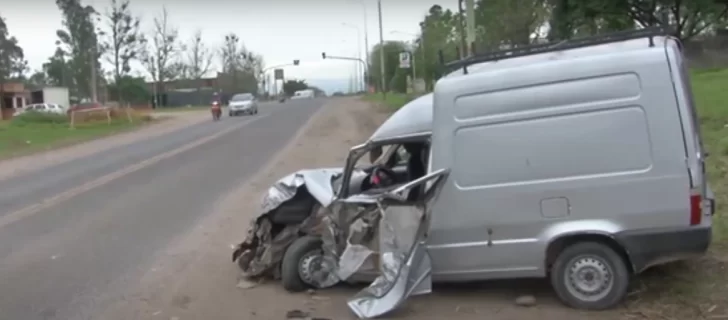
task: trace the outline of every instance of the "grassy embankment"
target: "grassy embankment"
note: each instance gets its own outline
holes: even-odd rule
[[[35,113],[27,113],[14,118],[9,121],[0,121],[0,159],[14,157],[65,146],[97,138],[130,130],[150,122],[151,118],[146,115],[134,115],[131,123],[125,115],[114,117],[110,124],[104,119],[88,119],[75,125],[74,129],[70,128],[68,118],[64,115],[43,114]]]

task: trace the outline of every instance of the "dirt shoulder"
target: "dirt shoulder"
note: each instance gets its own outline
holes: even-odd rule
[[[56,148],[4,160],[0,160],[0,180],[19,174],[35,170],[39,170],[56,164],[84,157],[116,147],[177,130],[190,125],[209,119],[196,112],[180,112],[157,117],[158,121],[136,128],[116,134],[105,136],[68,146]]]
[[[252,215],[257,212],[262,194],[277,179],[291,172],[306,168],[341,166],[350,147],[365,140],[388,115],[383,112],[373,112],[370,104],[351,98],[344,98],[331,101],[316,114],[287,148],[283,149],[269,166],[246,184],[222,199],[219,207],[190,233],[180,237],[173,247],[159,253],[157,263],[134,285],[134,289],[122,300],[113,301],[101,319],[285,319],[288,311],[297,309],[310,313],[311,317],[326,319],[355,319],[345,305],[346,299],[354,295],[362,287],[343,287],[311,293],[291,294],[284,291],[278,283],[265,283],[249,289],[236,288],[239,271],[231,261],[232,246],[243,239]],[[623,319],[622,311],[588,314],[568,309],[555,302],[550,290],[542,281],[510,281],[451,286],[436,286],[433,294],[415,297],[407,301],[392,317],[404,319],[443,319],[454,316],[460,319],[525,319],[556,320],[583,319],[587,316],[593,319]],[[514,298],[529,293],[536,297],[537,305],[530,307],[516,306]]]

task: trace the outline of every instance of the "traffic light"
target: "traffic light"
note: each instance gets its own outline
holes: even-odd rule
[[[324,52],[322,52],[322,58],[325,59],[326,59],[326,53]]]
[[[298,66],[300,62],[300,60],[296,60],[298,59],[294,60],[293,61],[294,66]]]

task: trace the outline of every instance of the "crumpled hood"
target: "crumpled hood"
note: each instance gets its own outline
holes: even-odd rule
[[[301,170],[279,179],[274,185],[270,187],[263,200],[261,215],[270,212],[284,202],[292,198],[301,186],[306,185],[309,192],[323,207],[328,207],[334,199],[334,191],[332,185],[333,178],[342,173],[344,168],[323,168],[319,169],[313,169]]]

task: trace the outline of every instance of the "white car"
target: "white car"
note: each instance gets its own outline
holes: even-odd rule
[[[15,114],[21,114],[28,111],[41,112],[58,114],[62,115],[66,112],[64,108],[58,104],[50,103],[41,103],[35,104],[26,105]]]
[[[252,94],[248,93],[240,93],[232,96],[228,104],[229,114],[230,117],[235,116],[242,114],[246,114],[250,115],[258,113],[258,102],[256,98]]]

